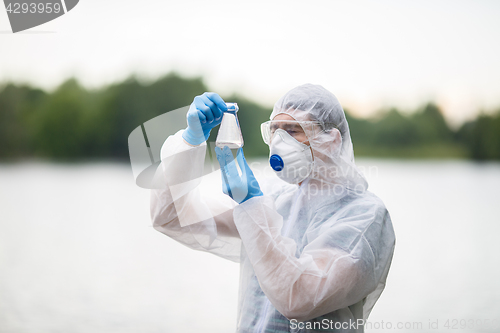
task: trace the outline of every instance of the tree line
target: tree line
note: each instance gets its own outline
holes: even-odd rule
[[[133,75],[121,82],[94,90],[86,89],[74,77],[67,80],[50,93],[36,87],[6,83],[0,86],[0,160],[7,161],[29,158],[40,158],[65,161],[96,159],[128,160],[128,136],[132,130],[148,120],[164,113],[190,104],[195,96],[209,90],[201,78],[185,78],[175,73],[170,73],[153,82],[144,83]],[[408,158],[468,158],[476,160],[500,160],[500,111],[480,115],[475,119],[464,124],[457,130],[453,130],[446,122],[438,106],[428,103],[410,114],[406,114],[394,108],[380,112],[375,116],[365,119],[355,117],[346,109],[346,114],[350,129],[356,156]],[[240,96],[223,96],[226,101],[237,102],[242,112],[238,113],[244,139],[246,156],[264,156],[268,154],[268,148],[262,141],[260,134],[260,124],[268,119],[272,110]],[[211,132],[214,140],[217,130]]]

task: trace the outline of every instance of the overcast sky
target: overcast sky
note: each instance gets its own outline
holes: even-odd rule
[[[0,81],[28,82],[51,90],[69,76],[76,75],[86,87],[97,87],[123,79],[135,72],[147,79],[154,79],[174,69],[188,76],[202,75],[211,89],[222,94],[237,92],[265,105],[270,105],[288,90],[299,84],[309,82],[323,85],[337,96],[343,105],[360,115],[366,115],[382,107],[391,105],[410,110],[432,99],[440,105],[451,122],[458,123],[473,116],[480,109],[500,108],[500,1],[319,1],[176,1],[81,0],[74,9],[60,18],[22,33],[12,34],[5,9],[0,7]]]

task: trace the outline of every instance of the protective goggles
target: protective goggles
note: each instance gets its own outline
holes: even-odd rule
[[[308,141],[324,131],[322,124],[316,121],[306,121],[284,120],[271,120],[261,124],[261,131],[262,137],[264,142],[269,145],[276,130],[281,129],[287,132],[291,136],[300,142],[304,142]]]

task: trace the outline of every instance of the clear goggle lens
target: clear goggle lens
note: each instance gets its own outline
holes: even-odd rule
[[[262,137],[264,142],[269,145],[276,130],[281,129],[287,132],[291,136],[300,142],[304,142],[308,141],[313,138],[320,133],[324,131],[321,123],[314,121],[305,121],[283,120],[271,120],[261,124],[261,131]]]

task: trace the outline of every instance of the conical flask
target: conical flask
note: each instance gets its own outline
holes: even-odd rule
[[[218,133],[216,140],[216,146],[222,148],[227,145],[231,149],[238,149],[244,145],[243,139],[237,116],[237,113],[239,109],[237,103],[226,103],[228,110],[224,113],[220,127]]]

